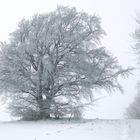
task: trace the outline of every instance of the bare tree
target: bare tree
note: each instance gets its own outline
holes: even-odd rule
[[[110,53],[106,51],[104,47],[100,47],[101,45],[100,41],[105,33],[101,27],[100,22],[100,18],[96,16],[90,16],[86,13],[82,12],[77,12],[75,8],[71,8],[58,6],[56,11],[42,15],[36,15],[30,20],[23,19],[20,23],[16,31],[12,33],[9,43],[1,43],[0,62],[0,87],[3,91],[3,94],[10,98],[10,103],[9,107],[13,115],[21,117],[25,119],[44,119],[52,117],[56,117],[57,118],[69,115],[80,114],[79,110],[94,100],[93,97],[92,90],[97,88],[109,90],[117,89],[122,90],[122,88],[118,81],[118,76],[126,76],[130,73],[130,68],[124,70],[117,62],[116,58],[112,57]]]

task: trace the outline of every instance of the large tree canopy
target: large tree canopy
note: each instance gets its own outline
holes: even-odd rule
[[[59,6],[56,11],[47,14],[39,15],[35,15],[32,19],[28,20],[23,19],[19,24],[17,30],[11,34],[11,37],[9,43],[1,43],[0,62],[0,87],[3,92],[3,94],[10,98],[10,102],[9,107],[13,115],[22,117],[24,119],[43,119],[51,117],[55,117],[57,118],[69,115],[76,116],[81,115],[81,110],[84,106],[86,104],[93,101],[93,97],[92,90],[97,88],[110,90],[115,89],[122,89],[122,88],[118,81],[118,76],[127,76],[130,69],[122,69],[115,58],[101,46],[100,40],[104,35],[105,33],[101,27],[100,22],[100,18],[96,16],[90,16],[86,13],[82,12],[77,12],[75,8],[63,7]]]

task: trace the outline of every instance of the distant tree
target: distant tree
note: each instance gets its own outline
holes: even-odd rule
[[[137,86],[138,88],[138,92],[133,102],[131,103],[133,104],[130,104],[126,111],[126,116],[129,118],[136,119],[140,119],[140,84],[139,82]],[[136,19],[137,27],[135,31],[132,35],[132,36],[134,40],[134,44],[133,48],[138,57],[137,56],[138,60],[138,64],[140,64],[140,18],[139,15]]]
[[[125,114],[127,118],[134,119],[140,119],[140,93],[139,91],[135,98],[133,102],[131,103],[133,104],[130,104],[126,111],[126,114]]]
[[[122,88],[118,81],[118,76],[127,76],[131,69],[123,69],[117,62],[116,58],[112,57],[110,53],[106,51],[104,47],[100,47],[100,41],[105,33],[101,27],[100,22],[100,18],[96,16],[90,16],[86,13],[82,12],[77,12],[75,8],[71,8],[58,6],[57,10],[48,14],[36,15],[30,20],[23,19],[19,24],[17,30],[11,34],[11,37],[9,43],[1,43],[0,62],[0,87],[1,91],[9,100],[9,108],[11,111],[12,115],[21,117],[23,119],[46,119],[52,117],[58,118],[68,116],[79,118],[82,114],[81,110],[94,100],[92,90],[97,88],[101,89],[112,90],[117,89],[122,90]]]

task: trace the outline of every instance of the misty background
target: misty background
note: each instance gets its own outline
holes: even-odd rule
[[[86,116],[90,118],[113,119],[121,119],[125,117],[124,114],[125,110],[128,106],[133,100],[137,92],[136,85],[139,80],[140,73],[139,73],[137,64],[137,60],[132,49],[133,44],[133,40],[131,36],[137,26],[135,21],[135,17],[140,13],[139,4],[140,6],[140,0],[108,0],[104,1],[100,0],[33,0],[26,0],[22,1],[18,0],[6,0],[0,2],[0,41],[8,41],[9,33],[13,32],[17,27],[18,22],[23,18],[31,18],[34,14],[39,13],[37,14],[46,13],[52,11],[56,9],[57,5],[60,5],[72,7],[76,7],[78,11],[84,11],[90,14],[95,14],[100,16],[102,20],[102,25],[103,29],[107,32],[107,36],[104,37],[102,41],[102,45],[106,47],[113,55],[117,57],[120,64],[124,67],[130,66],[137,68],[133,71],[133,75],[131,75],[126,79],[120,79],[122,85],[124,90],[123,94],[118,91],[114,92],[109,95],[104,91],[97,90],[96,93],[101,93],[97,96],[104,96],[101,100],[96,103],[93,111],[91,110],[87,111]],[[0,120],[6,120],[11,119],[5,109],[4,104],[3,106],[1,102],[0,109]]]

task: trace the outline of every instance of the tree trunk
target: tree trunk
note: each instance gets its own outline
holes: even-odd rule
[[[45,116],[43,106],[43,99],[44,98],[40,97],[37,102],[38,102],[39,110],[39,119],[44,119]]]
[[[46,115],[46,119],[50,118],[51,116],[51,107],[50,109],[51,105],[51,99],[46,99],[45,102],[45,110],[46,114],[44,115]]]
[[[50,110],[51,104],[51,99],[50,98],[46,99],[43,99],[43,97],[40,97],[37,102],[38,102],[39,110],[39,118],[42,119],[49,119],[51,116],[51,108]]]
[[[42,90],[42,81],[43,71],[43,67],[42,56],[39,57],[38,70],[38,75],[37,90],[37,94],[38,92],[37,97],[37,101],[39,108],[39,119],[46,119],[46,114],[44,106],[44,102]],[[50,116],[48,115],[47,115],[48,117]]]

